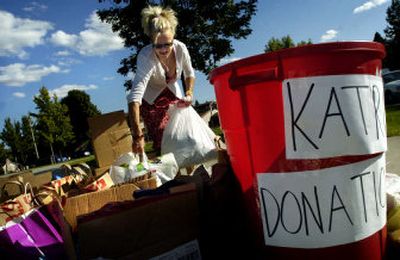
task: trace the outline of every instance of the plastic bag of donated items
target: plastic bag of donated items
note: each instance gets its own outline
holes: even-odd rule
[[[174,105],[169,108],[168,112],[170,117],[169,121],[164,131],[162,141],[161,150],[161,154],[173,153],[179,167],[183,168],[194,165],[203,163],[217,158],[217,152],[214,140],[216,136],[213,132],[193,108],[192,106],[184,107],[179,107]]]
[[[126,182],[130,180],[144,175],[149,172],[154,172],[157,178],[157,186],[160,186],[161,184],[171,180],[175,177],[179,169],[173,154],[169,153],[159,157],[154,160],[148,160],[147,156],[143,153],[143,162],[140,162],[139,155],[130,152],[119,157],[113,164],[110,168],[110,175],[115,184]]]
[[[140,162],[139,155],[129,152],[129,153],[121,155],[113,164],[110,168],[110,175],[114,183],[117,184],[122,183],[134,178],[139,177],[147,173],[149,168],[148,165],[147,155],[143,154],[143,162]]]

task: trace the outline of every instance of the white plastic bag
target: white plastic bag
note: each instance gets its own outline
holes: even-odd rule
[[[174,154],[170,153],[168,153],[159,157],[155,160],[151,161],[148,162],[150,170],[155,170],[158,177],[161,179],[162,183],[174,179],[177,174],[179,170],[179,168],[175,159]]]
[[[143,153],[143,162],[140,162],[139,155],[130,152],[120,156],[113,164],[110,168],[110,175],[114,183],[117,184],[122,183],[134,178],[139,177],[147,173],[149,168],[147,161],[147,156]]]
[[[179,169],[177,163],[173,154],[171,153],[166,154],[159,157],[154,161],[147,158],[146,154],[143,154],[143,161],[144,162],[140,163],[139,155],[130,152],[120,156],[113,164],[110,168],[110,175],[114,183],[118,184],[126,182],[134,178],[139,177],[149,172],[155,172],[156,179],[157,183],[157,187],[168,181],[174,179]]]
[[[168,111],[170,118],[163,134],[161,149],[161,154],[173,153],[179,167],[182,168],[202,163],[217,158],[217,153],[214,141],[215,135],[214,133],[191,106],[185,107],[178,107],[175,105],[170,107]]]

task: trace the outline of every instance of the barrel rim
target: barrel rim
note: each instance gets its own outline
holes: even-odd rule
[[[366,41],[345,41],[343,42],[333,42],[323,43],[304,45],[302,46],[284,49],[272,52],[264,53],[248,57],[223,65],[212,70],[209,75],[210,82],[213,84],[214,79],[221,74],[225,73],[232,70],[232,69],[252,65],[270,60],[276,60],[295,57],[304,55],[317,54],[324,52],[358,51],[365,51],[376,52],[379,54],[380,58],[384,58],[386,54],[384,45],[380,43],[376,42]]]

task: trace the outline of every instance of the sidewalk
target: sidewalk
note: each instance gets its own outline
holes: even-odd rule
[[[387,173],[394,173],[400,175],[400,136],[397,136],[393,137],[389,137],[388,140],[388,150],[386,154],[386,163],[387,167],[386,169]]]

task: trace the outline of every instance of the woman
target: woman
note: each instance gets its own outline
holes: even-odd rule
[[[184,43],[174,39],[176,27],[178,23],[174,11],[168,8],[164,9],[159,6],[150,6],[142,10],[142,25],[144,32],[150,39],[152,43],[144,47],[139,53],[137,59],[137,70],[133,82],[132,88],[127,96],[131,129],[133,140],[132,150],[135,153],[143,154],[145,142],[143,133],[140,127],[140,115],[142,116],[149,135],[153,142],[153,147],[159,155],[161,148],[161,142],[163,131],[169,119],[167,112],[170,103],[179,102],[185,105],[190,105],[193,98],[193,89],[195,78],[189,53]],[[186,87],[186,91],[184,97],[177,82],[183,72]]]

